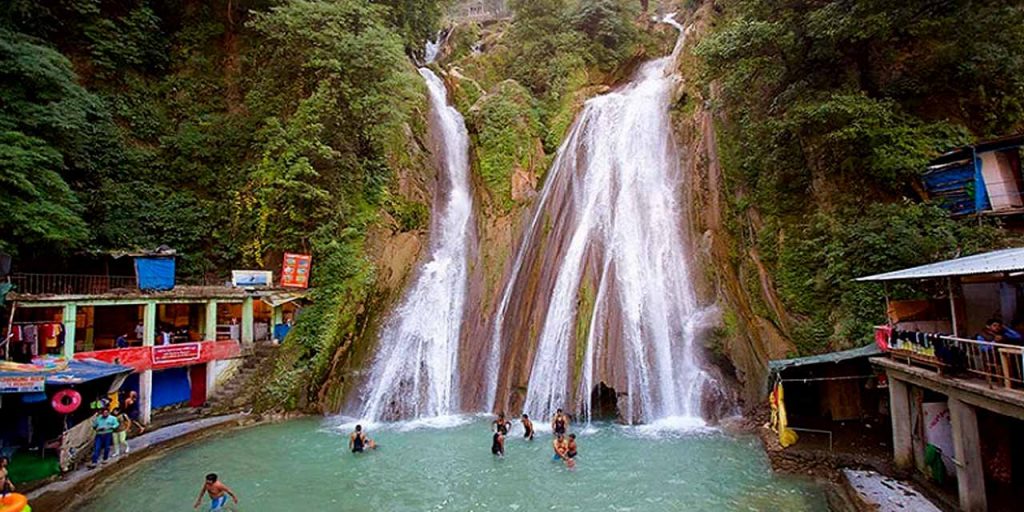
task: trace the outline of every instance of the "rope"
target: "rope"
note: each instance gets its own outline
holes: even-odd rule
[[[872,375],[851,376],[829,377],[815,378],[793,379],[781,379],[781,382],[792,382],[803,383],[821,381],[844,380],[872,378],[876,376],[872,374]]]

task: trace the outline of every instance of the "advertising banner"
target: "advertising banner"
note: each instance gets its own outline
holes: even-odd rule
[[[281,287],[303,288],[307,288],[309,284],[309,279],[311,267],[311,255],[305,254],[299,254],[285,253],[283,261],[281,283]]]
[[[45,390],[45,383],[46,377],[42,375],[31,375],[29,376],[0,376],[0,393],[30,393],[41,392]]]

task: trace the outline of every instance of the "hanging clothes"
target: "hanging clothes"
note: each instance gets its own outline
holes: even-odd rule
[[[25,343],[34,345],[38,343],[39,339],[38,334],[38,326],[34,324],[28,324],[23,327],[23,339]]]
[[[788,422],[784,401],[784,395],[782,383],[777,382],[771,394],[769,399],[771,410],[771,424],[773,431],[778,432],[780,445],[785,448],[794,444],[798,439],[798,434],[787,426]]]
[[[44,340],[47,349],[55,349],[58,345],[57,340],[58,324],[54,323],[48,323],[41,326],[42,335],[41,336]]]

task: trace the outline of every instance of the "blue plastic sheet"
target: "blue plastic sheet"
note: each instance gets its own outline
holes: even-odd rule
[[[0,377],[46,376],[45,385],[63,385],[78,384],[114,375],[132,372],[131,368],[125,366],[94,360],[71,360],[65,370],[57,371],[19,372],[11,371],[0,371]]]
[[[181,368],[174,368],[153,372],[152,381],[152,393],[151,404],[153,408],[158,408],[188,402],[191,396],[191,390],[187,366]]]
[[[170,290],[174,288],[175,284],[175,259],[172,257],[136,257],[135,263],[138,285],[141,290]]]

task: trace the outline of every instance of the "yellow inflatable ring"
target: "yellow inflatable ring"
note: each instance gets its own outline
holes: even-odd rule
[[[0,512],[26,512],[26,510],[30,510],[27,499],[24,495],[16,493],[9,493],[0,500]]]

